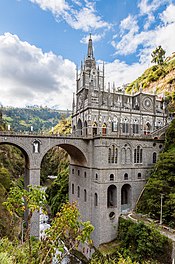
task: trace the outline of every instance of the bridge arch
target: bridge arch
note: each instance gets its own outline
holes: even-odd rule
[[[63,149],[68,153],[70,161],[71,164],[78,165],[87,165],[87,159],[86,155],[85,155],[83,150],[79,147],[70,143],[60,143],[55,142],[55,143],[51,145],[44,149],[44,150],[40,155],[40,166],[44,157],[47,153],[48,151],[57,146]]]

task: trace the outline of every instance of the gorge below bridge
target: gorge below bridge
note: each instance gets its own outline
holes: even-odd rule
[[[85,166],[88,165],[88,156],[87,158],[89,141],[70,135],[66,136],[54,135],[56,134],[50,135],[44,135],[31,133],[27,134],[23,133],[18,133],[6,131],[0,131],[0,145],[5,144],[11,145],[16,147],[21,150],[24,156],[25,160],[24,185],[25,189],[29,185],[36,186],[40,186],[40,172],[42,160],[49,150],[56,146],[63,148],[69,155],[70,160],[70,164]],[[39,214],[36,213],[33,218],[31,222],[31,235],[39,238]]]

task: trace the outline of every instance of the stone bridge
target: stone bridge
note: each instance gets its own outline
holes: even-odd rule
[[[4,132],[0,131],[0,144],[5,144],[12,145],[17,147],[21,150],[24,155],[25,159],[25,168],[24,179],[25,189],[29,185],[40,185],[40,171],[41,165],[43,158],[52,147],[58,146],[66,150],[69,155],[70,159],[70,164],[76,165],[87,166],[89,161],[88,155],[89,151],[88,152],[89,145],[88,141],[71,135],[67,136],[48,135],[30,134],[25,134],[10,132]],[[31,229],[31,235],[38,237],[39,235],[38,222],[39,220],[37,215],[36,214],[32,222]]]

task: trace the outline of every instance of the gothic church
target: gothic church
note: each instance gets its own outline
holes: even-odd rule
[[[79,72],[77,69],[76,84],[76,95],[74,96],[72,110],[72,136],[79,137],[86,141],[87,147],[87,163],[70,164],[69,191],[69,197],[70,201],[77,201],[83,220],[90,220],[95,228],[92,236],[95,246],[113,240],[117,235],[118,216],[134,208],[144,187],[146,180],[149,175],[149,170],[156,161],[159,153],[163,149],[164,138],[163,134],[167,124],[167,116],[165,106],[162,100],[157,97],[156,94],[144,93],[141,88],[138,93],[127,94],[123,91],[119,91],[114,87],[116,85],[105,87],[104,64],[101,70],[97,64],[93,54],[93,48],[91,36],[89,37],[87,56]]]

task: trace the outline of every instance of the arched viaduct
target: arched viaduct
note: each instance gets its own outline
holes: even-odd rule
[[[0,132],[0,145],[5,144],[12,145],[17,147],[21,150],[24,155],[25,159],[25,168],[24,179],[25,189],[29,185],[40,185],[40,171],[42,160],[43,158],[50,149],[56,146],[58,146],[66,150],[69,155],[70,159],[70,164],[76,165],[87,166],[91,158],[87,156],[90,152],[88,151],[89,147],[88,141],[83,139],[71,136],[59,136],[53,135],[47,136],[41,135],[27,134],[23,134],[7,132]],[[31,227],[31,235],[36,236],[34,237],[39,237],[39,215],[36,213],[32,220]]]

